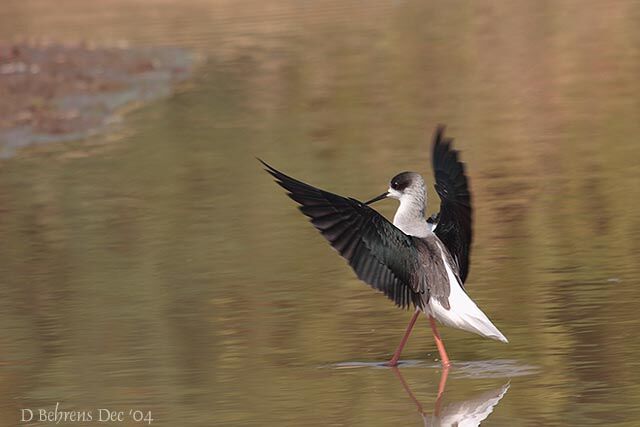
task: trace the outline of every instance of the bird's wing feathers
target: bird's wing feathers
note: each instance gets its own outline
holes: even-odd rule
[[[412,303],[420,308],[428,298],[428,291],[421,280],[416,277],[418,257],[414,238],[405,234],[374,210],[360,201],[340,196],[314,187],[290,177],[282,173],[260,160],[279,185],[288,191],[288,196],[301,205],[300,210],[311,219],[312,223],[330,243],[348,262],[359,278],[383,293],[400,307],[408,307]]]
[[[441,200],[440,214],[434,220],[438,222],[434,231],[437,236],[445,245],[457,264],[461,280],[465,283],[469,270],[469,258],[472,239],[472,208],[470,192],[464,165],[458,158],[458,151],[451,147],[453,140],[444,136],[445,126],[438,126],[434,138],[432,161],[435,178],[435,188]]]

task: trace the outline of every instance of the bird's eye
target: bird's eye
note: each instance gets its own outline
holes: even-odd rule
[[[398,188],[398,183],[397,181],[393,181],[391,184],[391,188],[395,190],[399,189]]]

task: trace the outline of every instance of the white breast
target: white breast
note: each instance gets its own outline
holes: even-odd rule
[[[423,210],[419,208],[409,201],[402,200],[394,216],[393,224],[407,235],[418,237],[425,237],[431,232],[431,228],[424,217]]]

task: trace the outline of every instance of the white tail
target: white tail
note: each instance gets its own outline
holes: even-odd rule
[[[448,275],[450,290],[449,301],[450,309],[448,310],[444,307],[434,298],[429,300],[428,309],[427,314],[431,314],[437,320],[443,324],[452,327],[475,333],[484,337],[507,343],[507,339],[493,324],[471,299],[460,285],[451,268],[442,253],[442,258]]]

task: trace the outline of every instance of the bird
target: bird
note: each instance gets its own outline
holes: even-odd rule
[[[403,349],[420,314],[424,313],[428,318],[442,366],[449,367],[451,362],[435,322],[474,333],[484,337],[507,343],[507,339],[468,295],[464,284],[469,272],[469,259],[472,240],[472,208],[470,186],[465,171],[465,165],[459,159],[459,152],[452,147],[453,139],[445,137],[445,126],[437,125],[433,138],[432,163],[435,180],[434,187],[441,201],[439,212],[426,219],[427,193],[424,178],[417,172],[401,172],[390,180],[388,189],[378,196],[364,202],[352,197],[346,197],[317,188],[287,175],[258,158],[266,170],[298,205],[301,211],[348,263],[360,279],[385,295],[402,309],[415,309],[404,334],[393,355],[386,365],[397,366]],[[385,199],[396,199],[400,203],[391,222],[369,205]]]

